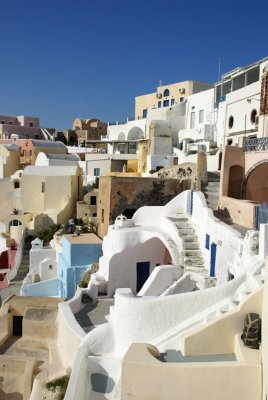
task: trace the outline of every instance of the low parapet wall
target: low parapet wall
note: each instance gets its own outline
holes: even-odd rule
[[[225,196],[221,196],[219,200],[219,208],[226,212],[227,216],[231,218],[234,223],[238,224],[250,229],[255,229],[256,225],[256,207],[258,203],[253,202],[246,200],[240,200]]]
[[[231,400],[243,399],[245,400],[260,399],[261,393],[261,387],[260,383],[261,375],[261,367],[256,357],[241,361],[187,362],[163,362],[156,358],[160,355],[156,348],[147,344],[136,343],[131,345],[123,360],[122,367],[121,400],[134,400],[138,399],[151,400],[173,400],[175,394],[181,400],[197,399],[202,400],[224,400],[227,398]]]

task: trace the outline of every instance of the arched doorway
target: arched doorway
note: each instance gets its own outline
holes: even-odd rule
[[[238,165],[233,165],[229,170],[228,194],[228,196],[233,198],[240,199],[241,197],[241,193],[243,180],[244,174],[244,168]]]
[[[243,188],[244,198],[248,200],[256,201],[262,203],[268,203],[268,161],[263,161],[262,163],[258,164],[251,168],[246,177]]]
[[[130,140],[139,140],[144,138],[144,133],[142,129],[138,127],[133,127],[133,129],[132,127],[128,133],[127,139]]]
[[[123,213],[123,215],[127,217],[127,219],[131,219],[136,211],[136,209],[134,208],[127,208],[129,209],[125,209]]]

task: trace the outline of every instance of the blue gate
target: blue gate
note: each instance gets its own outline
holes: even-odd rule
[[[256,223],[255,228],[259,230],[260,228],[260,224],[263,223],[267,223],[268,221],[268,204],[266,203],[264,203],[257,206],[256,207]]]
[[[217,245],[215,243],[211,243],[210,252],[210,275],[211,277],[215,277],[216,258]]]

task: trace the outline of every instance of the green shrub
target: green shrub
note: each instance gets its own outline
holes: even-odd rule
[[[54,224],[47,228],[48,229],[38,231],[36,236],[41,240],[45,241],[44,242],[44,244],[47,244],[52,240],[55,233],[56,232],[61,228],[61,225],[59,224]]]
[[[67,387],[69,380],[69,376],[65,376],[54,380],[47,383],[46,384],[46,388],[52,391],[53,391],[57,388],[67,388]]]
[[[79,287],[83,288],[87,288],[88,286],[88,285],[85,280],[82,279],[79,285]]]

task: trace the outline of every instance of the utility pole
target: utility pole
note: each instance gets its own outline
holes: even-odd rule
[[[218,62],[218,83],[220,81],[221,71],[221,57],[219,57]]]

